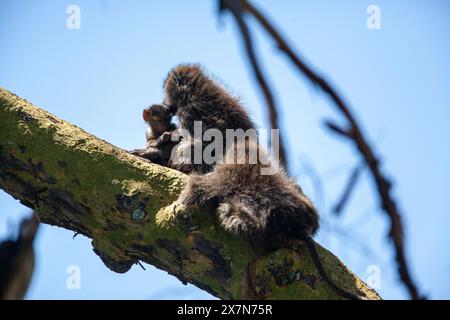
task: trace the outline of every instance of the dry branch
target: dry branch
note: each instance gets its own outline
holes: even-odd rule
[[[245,48],[246,54],[255,77],[262,93],[265,99],[268,111],[271,128],[280,130],[278,139],[279,155],[280,161],[288,171],[289,168],[288,163],[287,152],[285,146],[283,137],[280,129],[278,115],[278,108],[266,77],[263,72],[259,61],[256,55],[253,43],[253,39],[250,32],[247,24],[239,13],[240,11],[239,7],[234,9],[230,10],[235,18],[237,24],[239,28]],[[231,5],[240,5],[240,2],[233,1]]]

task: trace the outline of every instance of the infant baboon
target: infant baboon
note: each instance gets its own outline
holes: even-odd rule
[[[177,143],[172,141],[171,136],[175,133],[176,127],[172,122],[172,116],[169,110],[165,105],[159,104],[154,104],[143,110],[143,119],[148,125],[146,133],[147,144],[145,149],[136,149],[129,152],[149,160],[154,163],[160,164],[166,166],[168,166],[169,161],[172,149],[175,145]]]

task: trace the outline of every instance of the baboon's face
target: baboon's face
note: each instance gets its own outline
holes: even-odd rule
[[[144,121],[148,122],[153,120],[154,121],[158,121],[167,120],[171,118],[171,114],[168,107],[163,104],[155,104],[150,106],[143,110],[143,117]]]

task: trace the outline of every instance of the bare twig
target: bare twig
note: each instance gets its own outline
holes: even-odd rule
[[[353,134],[348,130],[346,130],[342,128],[333,122],[331,121],[325,121],[325,125],[328,129],[334,133],[342,136],[347,138],[351,138],[351,134]]]
[[[242,10],[240,2],[223,0],[228,3],[221,6],[221,9],[229,9],[235,19],[240,31],[245,48],[252,70],[265,99],[269,115],[270,124],[272,129],[279,129],[279,124],[278,113],[276,103],[271,90],[264,74],[262,70],[254,49],[253,40],[247,25],[241,14]],[[279,147],[279,155],[281,163],[288,169],[288,161],[286,151],[280,130],[279,141],[278,139]],[[273,141],[271,141],[272,145]]]
[[[362,165],[357,165],[352,171],[350,175],[347,183],[343,193],[340,198],[340,199],[336,204],[333,209],[333,211],[336,215],[340,215],[348,202],[353,191],[354,190],[357,183],[361,174],[362,170],[365,167]]]
[[[247,0],[221,0],[221,8],[226,9],[233,13],[237,20],[242,19],[243,13],[250,13],[274,40],[281,51],[287,55],[289,59],[304,76],[330,97],[336,106],[338,111],[343,115],[348,122],[348,126],[350,129],[349,139],[354,143],[367,165],[371,173],[379,195],[382,208],[390,220],[390,229],[389,236],[393,243],[395,250],[398,272],[402,281],[407,288],[412,299],[420,299],[424,297],[419,294],[416,286],[410,274],[404,251],[404,242],[403,227],[400,214],[395,201],[391,193],[392,184],[381,170],[379,161],[372,150],[362,132],[355,118],[347,105],[335,89],[333,89],[329,83],[315,72],[297,55],[271,23]]]

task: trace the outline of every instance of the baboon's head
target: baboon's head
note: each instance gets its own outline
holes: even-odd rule
[[[166,131],[170,131],[172,116],[171,112],[170,112],[168,107],[162,104],[155,104],[148,107],[143,110],[143,118],[145,122],[149,125],[149,130],[147,134],[147,141],[150,137],[159,136]]]
[[[201,99],[205,98],[205,93],[207,93],[212,81],[208,78],[200,65],[196,64],[184,64],[176,67],[171,70],[165,80],[163,85],[165,93],[164,104],[168,106],[173,115],[175,114],[181,106],[191,103],[197,99]]]
[[[169,109],[166,105],[162,104],[153,104],[143,110],[143,117],[144,121],[149,122],[153,120],[156,121],[163,121],[165,120],[170,121],[171,117],[172,117],[171,113]]]

